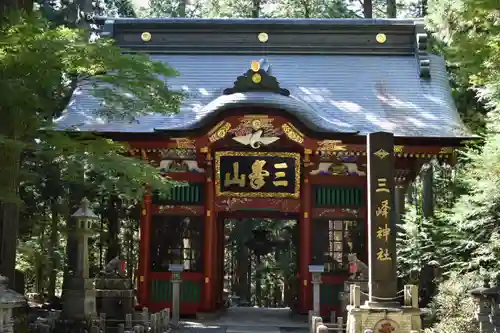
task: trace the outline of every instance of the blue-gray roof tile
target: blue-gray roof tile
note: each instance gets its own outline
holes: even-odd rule
[[[168,84],[172,89],[184,91],[187,95],[178,114],[166,115],[155,114],[138,117],[136,122],[118,121],[107,121],[96,116],[101,102],[91,95],[89,88],[82,87],[76,90],[66,110],[56,122],[57,128],[99,132],[130,132],[143,133],[158,130],[181,130],[195,128],[200,120],[223,108],[252,104],[277,107],[293,113],[315,130],[325,132],[359,132],[363,134],[379,131],[388,131],[403,137],[470,137],[458,114],[453,101],[444,62],[441,57],[431,55],[431,78],[427,80],[418,76],[418,66],[415,56],[385,55],[270,55],[266,57],[272,67],[272,75],[276,77],[282,87],[291,91],[290,97],[260,92],[221,95],[224,89],[232,87],[235,80],[249,69],[251,61],[261,58],[259,54],[245,55],[151,55],[152,60],[166,62],[181,74],[177,77],[168,80]]]

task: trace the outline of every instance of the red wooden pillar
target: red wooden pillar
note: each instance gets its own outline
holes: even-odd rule
[[[301,199],[302,215],[299,223],[300,233],[300,266],[299,270],[300,282],[299,291],[300,309],[302,312],[306,312],[310,309],[312,309],[312,293],[311,280],[309,270],[309,265],[311,264],[312,256],[312,234],[311,211],[311,189],[307,173],[305,174],[302,186]]]
[[[211,160],[211,155],[207,155],[206,179],[205,192],[205,212],[204,235],[204,280],[202,306],[203,311],[208,312],[214,311],[215,301],[214,295],[215,281],[215,267],[214,256],[216,249],[216,234],[215,205],[214,184],[212,180],[213,174],[213,170]]]
[[[149,301],[150,283],[149,277],[150,267],[150,252],[151,218],[152,196],[148,189],[144,195],[144,198],[141,211],[140,228],[140,251],[139,274],[139,303],[145,307]]]

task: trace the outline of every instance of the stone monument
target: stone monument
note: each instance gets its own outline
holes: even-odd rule
[[[134,311],[135,296],[131,281],[122,273],[120,268],[121,262],[119,255],[109,262],[96,278],[95,282],[96,294],[97,312],[106,314],[106,319],[113,323],[124,322],[127,314],[132,314]]]
[[[400,303],[397,290],[396,239],[394,201],[394,138],[392,133],[379,132],[369,134],[367,139],[368,199],[368,239],[369,251],[368,274],[368,299],[362,306],[360,286],[355,284],[350,285],[350,301],[347,307],[348,315],[346,333],[360,333],[369,332],[382,333],[386,332],[399,333],[407,333],[420,332],[421,328],[420,310],[418,306],[418,289],[414,286],[405,286],[404,294],[404,306]]]
[[[99,219],[89,207],[89,202],[85,197],[81,203],[80,207],[72,216],[76,221],[76,225],[74,229],[69,231],[69,237],[74,237],[78,245],[77,250],[77,261],[75,271],[70,273],[67,284],[63,290],[62,299],[63,306],[62,317],[64,320],[77,321],[86,321],[91,317],[96,315],[96,304],[94,282],[89,276],[88,249],[88,239],[92,233],[92,221]]]

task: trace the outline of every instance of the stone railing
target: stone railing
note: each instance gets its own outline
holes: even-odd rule
[[[85,330],[95,333],[105,333],[111,331],[119,333],[163,333],[168,331],[177,326],[170,320],[171,314],[168,308],[156,313],[150,314],[148,308],[142,308],[144,310],[133,313],[129,313],[125,315],[125,320],[110,320],[105,313],[101,313],[99,317],[91,318]],[[39,333],[50,333],[58,330],[57,328],[61,321],[60,312],[51,312],[47,318],[40,319],[30,326],[30,332]],[[66,332],[80,331],[75,330],[70,327],[66,327]]]
[[[324,323],[322,317],[316,316],[313,311],[309,311],[309,333],[320,333],[333,332],[337,333],[345,332],[345,326],[343,317],[335,317],[335,312],[332,312],[331,319],[331,323]]]
[[[127,314],[125,317],[125,323],[119,323],[117,326],[117,333],[123,333],[127,332],[130,333],[142,333],[146,332],[155,333],[163,333],[169,330],[171,326],[170,319],[170,309],[167,308],[156,313],[150,314],[147,308],[144,308],[139,317],[134,318],[132,314]],[[93,322],[89,332],[95,333],[106,332],[107,330],[106,326],[108,321],[105,314],[101,314],[99,318]]]
[[[418,288],[413,285],[406,285],[402,291],[403,305],[395,305],[389,302],[390,306],[384,307],[382,302],[378,303],[378,306],[373,307],[369,304],[361,304],[362,293],[359,285],[351,284],[350,289],[350,301],[347,307],[348,315],[347,319],[346,332],[351,333],[366,333],[379,332],[381,327],[387,326],[393,329],[397,328],[400,333],[419,333],[421,329],[420,311],[418,303]]]

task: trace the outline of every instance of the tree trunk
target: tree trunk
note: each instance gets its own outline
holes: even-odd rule
[[[434,214],[434,205],[433,182],[433,164],[428,164],[422,172],[422,204],[423,216],[426,218],[431,218]]]
[[[17,239],[19,216],[19,210],[17,204],[13,203],[2,203],[1,208],[2,223],[0,240],[1,238],[0,261],[0,274],[1,274],[9,279],[9,288],[15,289],[15,261],[16,255]]]
[[[364,0],[363,5],[363,9],[364,17],[367,18],[372,18],[373,16],[373,7],[372,0]]]
[[[0,177],[0,192],[6,200],[1,204],[0,211],[1,224],[0,233],[1,248],[0,249],[0,273],[9,279],[9,287],[15,289],[15,264],[19,223],[19,195],[18,191],[19,181],[21,150],[19,147],[14,147],[4,144],[0,146],[0,156],[2,156],[2,164],[4,171]]]
[[[252,9],[252,18],[260,18],[261,0],[251,0],[253,1],[252,4],[253,4]]]
[[[0,1],[0,22],[1,22],[5,19],[6,15],[10,15],[12,12],[19,11],[31,12],[33,8],[33,0],[4,0]]]
[[[249,301],[249,294],[247,294],[247,286],[248,282],[247,278],[248,264],[248,248],[242,243],[238,241],[237,262],[236,274],[237,276],[237,287],[236,285],[237,294],[242,302]]]
[[[180,0],[179,2],[178,13],[178,17],[186,17],[187,0]]]
[[[397,13],[396,0],[387,0],[387,17],[390,18],[395,18],[397,17]]]
[[[36,281],[35,286],[36,284],[36,292],[42,295],[44,290],[44,280],[45,282],[44,273],[44,267],[43,256],[37,256],[37,260],[36,275],[35,277]],[[45,228],[43,228],[40,237],[40,247],[41,245],[40,251],[43,255],[44,251],[44,247],[43,243],[44,243]]]
[[[428,9],[428,1],[426,0],[422,0],[421,7],[421,16],[424,17],[427,15]]]
[[[106,254],[106,263],[110,261],[114,258],[120,255],[121,248],[120,243],[119,236],[121,224],[120,223],[121,200],[116,196],[111,196],[108,200],[108,204],[106,214],[107,219],[108,223],[108,246]]]
[[[67,232],[68,230],[66,252],[67,260],[64,271],[63,284],[63,290],[66,290],[68,288],[69,278],[75,273],[77,264],[77,257],[78,245],[77,240],[73,237],[72,232],[76,227],[76,221],[71,215],[79,208],[84,195],[83,188],[83,179],[81,183],[71,183],[69,187],[68,217],[67,218]]]
[[[51,299],[55,296],[57,276],[57,264],[56,253],[55,249],[58,247],[59,239],[58,225],[59,221],[58,203],[58,199],[53,197],[51,200],[51,222],[50,243],[48,251],[49,256],[50,260],[49,283],[48,290],[49,299]]]
[[[257,306],[261,307],[262,305],[262,289],[261,262],[261,257],[260,255],[256,255],[256,267],[255,274],[256,278],[255,285],[255,293]]]
[[[248,295],[248,299],[247,300],[250,304],[252,301],[252,256],[251,252],[247,249],[247,273],[246,277],[247,281],[246,288],[246,295]]]
[[[276,307],[280,307],[282,302],[282,297],[281,282],[278,276],[277,275],[274,279],[274,306]],[[279,264],[281,257],[279,248],[275,249],[275,262]]]

